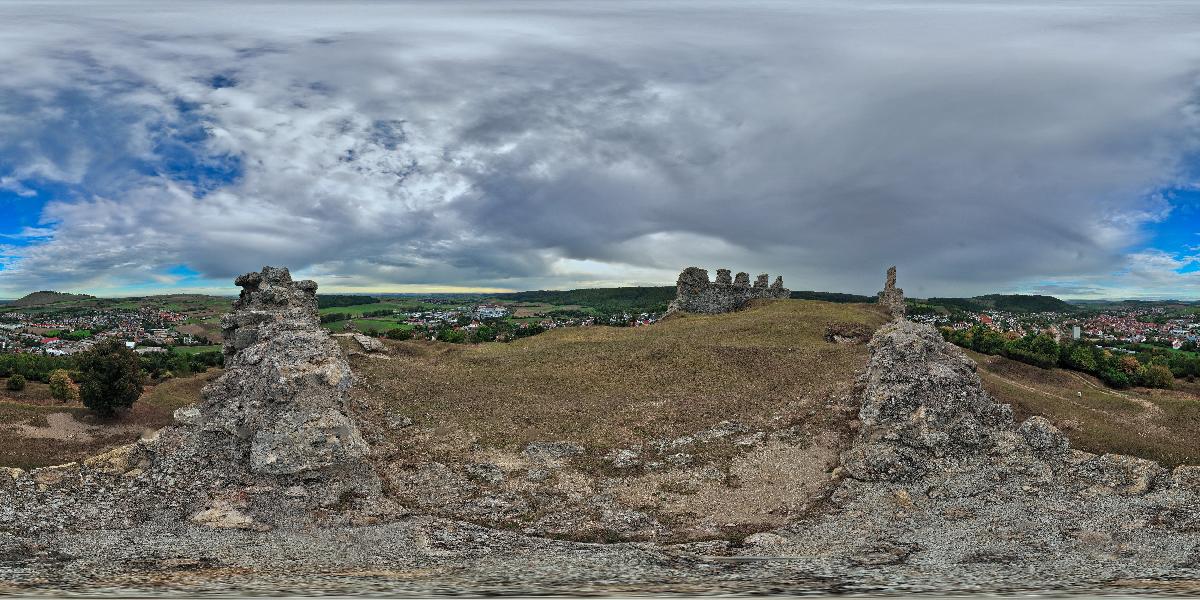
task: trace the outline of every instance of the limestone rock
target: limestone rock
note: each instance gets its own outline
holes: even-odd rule
[[[347,394],[353,378],[344,353],[328,332],[320,328],[315,293],[317,285],[310,281],[293,282],[286,268],[264,267],[261,272],[244,274],[235,281],[244,288],[231,314],[224,316],[226,371],[203,391],[203,401],[196,407],[178,412],[178,420],[215,435],[218,443],[230,444],[233,456],[245,452],[251,472],[275,476],[302,475],[309,481],[323,481],[327,493],[342,494],[345,488],[373,490],[379,485],[365,459],[370,450],[349,414]]]
[[[386,352],[386,345],[379,339],[369,336],[361,334],[354,334],[353,337],[354,341],[360,345],[364,351],[373,353],[378,352]]]
[[[1013,428],[1012,407],[997,403],[987,394],[974,370],[974,364],[931,327],[902,320],[896,320],[882,327],[870,344],[872,354],[860,411],[859,443],[843,456],[844,466],[852,477],[869,480],[905,480],[926,471],[924,463],[933,458],[958,458],[977,453],[994,444],[992,433]]]
[[[214,529],[238,529],[258,531],[267,531],[270,527],[256,521],[250,516],[242,512],[237,508],[227,502],[217,501],[210,507],[191,516],[190,520],[194,523]]]
[[[1028,419],[1021,425],[1020,432],[1030,447],[1039,452],[1055,455],[1061,455],[1069,450],[1069,441],[1047,418],[1036,416]]]

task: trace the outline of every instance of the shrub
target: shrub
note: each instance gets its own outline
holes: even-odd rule
[[[13,374],[7,381],[6,388],[11,391],[22,391],[26,386],[26,378],[19,374]]]
[[[1111,387],[1119,389],[1128,388],[1132,383],[1130,377],[1117,368],[1111,367],[1106,367],[1100,371],[1097,375],[1103,382]]]
[[[80,374],[80,396],[83,404],[101,416],[112,417],[118,409],[131,407],[140,395],[144,381],[144,375],[138,355],[118,340],[107,340],[96,345],[90,350],[79,355],[78,362]]]
[[[466,334],[460,330],[450,329],[449,328],[440,330],[437,334],[437,340],[450,343],[463,343],[466,339]]]
[[[410,330],[403,328],[394,328],[386,331],[386,337],[393,340],[406,340],[410,339],[414,336]]]
[[[1170,389],[1174,386],[1174,376],[1169,368],[1160,364],[1152,364],[1147,366],[1141,374],[1141,382],[1147,387]]]
[[[68,372],[63,369],[57,369],[51,373],[49,380],[49,388],[52,397],[62,402],[68,402],[78,400],[79,396],[78,386],[72,380]]]

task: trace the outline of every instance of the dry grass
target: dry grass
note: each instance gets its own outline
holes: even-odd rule
[[[78,403],[61,403],[38,392],[23,398],[7,395],[0,398],[0,466],[34,468],[80,460],[115,446],[132,442],[144,433],[171,424],[173,410],[199,400],[201,387],[220,374],[220,370],[214,369],[192,377],[170,380],[148,389],[131,409],[113,420],[101,420]],[[51,423],[48,417],[57,414],[69,416],[84,433],[59,436],[49,430]],[[37,435],[30,435],[26,427],[38,428]]]
[[[483,446],[517,448],[535,440],[569,440],[595,448],[617,447],[631,442],[696,432],[728,418],[766,429],[810,409],[816,404],[851,391],[855,373],[865,366],[869,354],[864,346],[827,343],[823,338],[827,326],[836,322],[862,322],[874,330],[886,319],[870,305],[835,304],[815,301],[786,300],[760,303],[738,313],[712,316],[684,315],[644,328],[595,327],[559,329],[508,344],[454,345],[424,341],[392,342],[391,360],[356,356],[352,366],[370,385],[361,390],[375,407],[382,405],[425,426],[439,425],[447,436],[466,436]]]
[[[967,352],[977,363],[985,388],[1000,401],[1012,404],[1019,420],[1034,415],[1044,416],[1060,425],[1066,424],[1073,447],[1093,453],[1121,453],[1156,460],[1169,466],[1200,463],[1200,449],[1194,440],[1200,439],[1200,399],[1194,386],[1186,384],[1179,390],[1153,390],[1142,388],[1115,390],[1107,388],[1094,377],[1061,369],[1045,370],[1001,357]]]

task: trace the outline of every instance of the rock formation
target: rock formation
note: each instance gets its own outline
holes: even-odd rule
[[[368,488],[377,487],[365,458],[370,450],[347,412],[347,394],[353,379],[348,362],[334,339],[320,326],[315,293],[317,285],[312,281],[293,282],[286,268],[267,267],[238,277],[234,283],[243,288],[232,312],[222,319],[226,372],[204,390],[201,404],[177,411],[176,419],[213,438],[213,443],[231,445],[237,455],[246,455],[246,466],[255,474],[291,477],[298,482],[322,480],[321,494],[337,496],[365,482]]]
[[[31,471],[0,468],[0,529],[32,532],[87,528],[122,528],[134,523],[177,522],[183,518],[208,527],[261,530],[276,527],[302,527],[312,523],[316,511],[329,512],[333,506],[346,513],[361,499],[363,504],[377,504],[381,483],[366,458],[369,451],[345,406],[353,375],[342,350],[318,322],[314,281],[293,282],[287,269],[266,267],[260,272],[243,275],[235,282],[244,289],[232,312],[224,318],[226,371],[203,391],[201,404],[176,411],[179,426],[167,427],[152,436],[85,461]]]
[[[688,267],[682,271],[677,281],[677,297],[670,305],[669,312],[681,311],[694,313],[711,314],[730,312],[742,308],[749,300],[761,298],[781,299],[790,297],[790,290],[783,287],[782,277],[777,277],[773,284],[768,285],[769,275],[763,273],[757,277],[755,283],[751,285],[748,273],[740,272],[731,281],[729,269],[718,269],[715,283],[710,281],[707,270],[695,267]]]
[[[884,289],[878,293],[878,303],[886,309],[894,318],[902,318],[906,312],[905,297],[902,289],[896,287],[896,267],[892,266],[888,270]]]
[[[898,319],[880,329],[871,342],[872,356],[862,395],[859,439],[842,455],[841,484],[831,495],[829,510],[786,529],[787,544],[771,552],[804,555],[815,561],[844,561],[859,565],[904,565],[917,569],[989,569],[992,574],[1011,565],[1017,578],[1036,570],[1050,581],[1102,581],[1167,573],[1177,577],[1197,576],[1200,554],[1200,467],[1178,467],[1172,472],[1149,460],[1113,454],[1097,455],[1071,449],[1066,436],[1041,416],[1015,424],[1010,406],[996,403],[982,387],[973,363],[930,326]]]

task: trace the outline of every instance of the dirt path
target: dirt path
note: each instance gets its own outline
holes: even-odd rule
[[[1085,385],[1104,394],[1118,397],[1131,402],[1145,409],[1134,416],[1133,420],[1156,435],[1169,436],[1170,432],[1160,424],[1153,422],[1153,419],[1163,416],[1163,412],[1161,408],[1146,400],[1103,388],[1097,385],[1081,375],[1067,371],[1063,371]],[[1063,401],[1085,410],[1101,414],[1118,421],[1127,418],[1125,415],[1117,415],[1111,412],[1081,403],[1075,398],[1051,393],[1046,391],[1003,376],[987,369],[980,365],[980,369],[988,375],[1020,389]]]
[[[1161,417],[1163,414],[1162,408],[1147,400],[1126,394],[1115,390],[1111,390],[1100,385],[1077,373],[1067,371],[1063,371],[1068,375],[1089,387],[1101,393],[1122,398],[1143,407],[1148,413],[1152,413],[1156,417]]]

